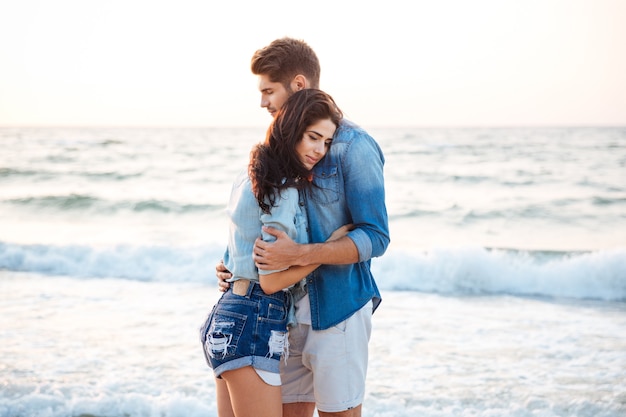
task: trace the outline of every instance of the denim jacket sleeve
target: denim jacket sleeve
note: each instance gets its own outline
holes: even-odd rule
[[[351,220],[356,228],[348,234],[358,249],[360,263],[375,257],[382,256],[386,250],[390,241],[388,225],[388,218],[385,201],[384,174],[383,176],[384,156],[379,146],[369,134],[357,128],[350,131],[353,136],[349,142],[342,160],[344,186],[347,208],[351,216]]]
[[[285,232],[293,241],[297,240],[296,216],[298,209],[299,198],[297,189],[293,188],[287,188],[282,191],[276,206],[272,207],[270,214],[264,213],[261,214],[261,223],[265,226],[269,226]],[[262,239],[265,241],[273,241],[277,239],[274,236],[262,231]],[[259,270],[258,273],[264,275],[280,271],[270,270]]]

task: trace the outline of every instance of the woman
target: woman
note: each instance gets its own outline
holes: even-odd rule
[[[206,359],[215,374],[219,417],[274,417],[282,415],[279,366],[280,359],[288,352],[287,329],[293,297],[288,289],[298,283],[318,266],[292,267],[283,271],[258,271],[251,256],[255,240],[261,233],[261,226],[268,225],[283,230],[294,240],[300,243],[307,243],[306,214],[299,198],[299,190],[311,186],[311,169],[326,155],[343,114],[328,94],[316,89],[305,89],[293,94],[281,108],[268,130],[265,141],[253,148],[247,172],[242,173],[233,184],[228,210],[230,222],[229,246],[223,263],[233,275],[230,289],[222,295],[201,330],[201,339]],[[348,226],[344,226],[333,233],[329,240],[347,234]],[[264,235],[264,239],[274,239],[269,235]]]

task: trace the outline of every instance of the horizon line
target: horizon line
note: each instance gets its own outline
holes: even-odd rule
[[[431,125],[423,124],[376,124],[368,125],[356,123],[360,127],[367,126],[368,129],[399,129],[403,128],[410,129],[471,129],[492,128],[496,129],[501,128],[558,128],[626,128],[626,123],[622,124],[605,123],[591,124],[563,124],[565,123],[543,124],[540,123],[534,124],[454,124],[447,125],[441,124],[435,124]],[[116,129],[236,129],[234,128],[266,129],[267,125],[195,125],[191,124],[185,125],[179,125],[115,124],[97,124],[0,124],[0,129],[41,128],[60,128],[73,129],[84,128],[103,129],[107,128]]]

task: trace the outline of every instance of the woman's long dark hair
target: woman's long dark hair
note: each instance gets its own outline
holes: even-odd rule
[[[266,213],[270,213],[271,208],[275,206],[282,190],[289,187],[301,188],[309,184],[308,179],[312,173],[301,162],[295,150],[296,145],[301,141],[307,128],[321,120],[329,119],[338,127],[343,115],[330,95],[318,89],[303,89],[291,95],[278,112],[268,130],[265,141],[257,146],[252,150],[249,168],[249,175],[251,179],[253,191],[260,207]]]

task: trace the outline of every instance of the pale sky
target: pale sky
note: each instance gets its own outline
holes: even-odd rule
[[[626,0],[377,0],[261,1],[253,0],[0,0],[0,126],[78,125],[113,126],[266,126],[271,118],[260,106],[256,79],[249,71],[251,53],[278,37],[287,36],[303,39],[316,50],[322,65],[321,87],[332,95],[349,118],[364,126],[433,126],[626,125]]]

